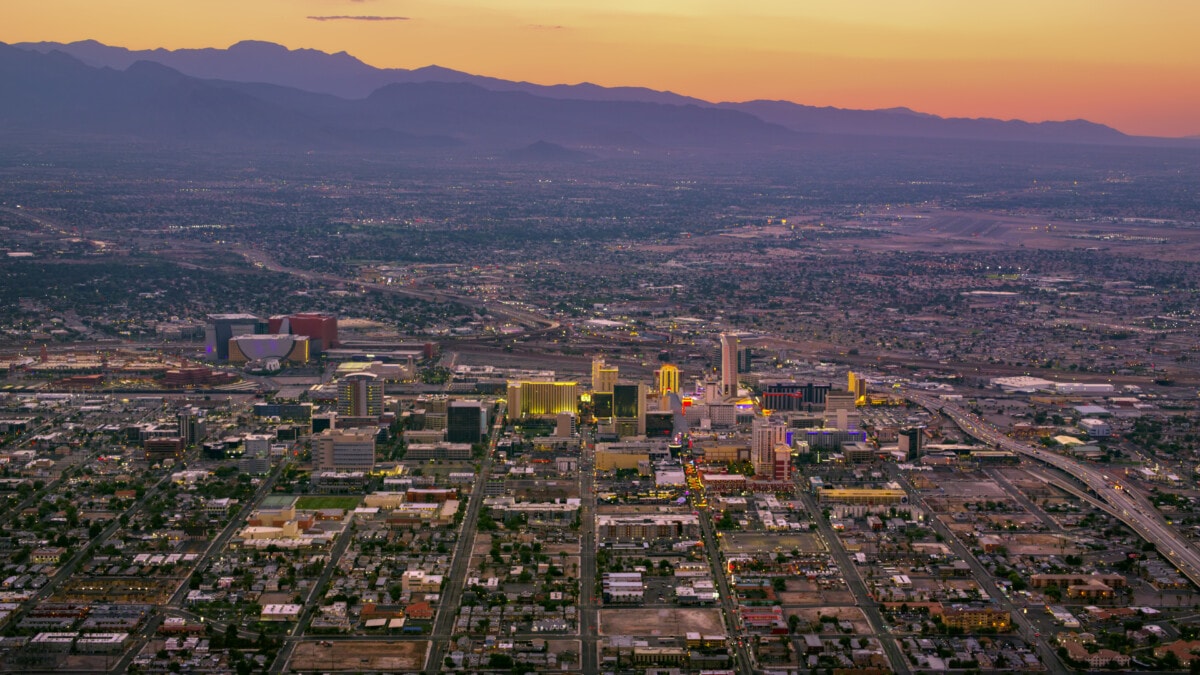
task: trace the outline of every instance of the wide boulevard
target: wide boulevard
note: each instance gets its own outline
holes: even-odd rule
[[[930,410],[944,414],[957,424],[964,432],[999,449],[1007,450],[1052,466],[1074,477],[1112,508],[1112,513],[1144,539],[1152,544],[1193,583],[1200,585],[1200,553],[1177,530],[1166,523],[1146,497],[1124,483],[1109,469],[1086,464],[1052,451],[1028,445],[1005,435],[993,426],[958,406],[929,394],[905,389],[904,394],[907,399]]]

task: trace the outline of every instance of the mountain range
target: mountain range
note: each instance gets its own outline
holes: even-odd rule
[[[856,136],[1123,145],[1178,145],[1200,147],[1194,140],[1134,138],[1109,127],[1082,120],[1034,123],[991,119],[943,118],[906,109],[854,110],[806,106],[785,101],[709,102],[668,92],[632,87],[602,87],[594,84],[542,85],[479,76],[434,66],[412,70],[375,68],[345,53],[330,54],[309,49],[291,50],[269,42],[240,42],[226,49],[132,50],[86,41],[71,43],[24,43],[0,46],[0,121],[9,133],[98,137],[131,137],[158,141],[255,142],[314,148],[444,149],[453,147],[505,151],[510,158],[580,161],[600,153],[685,150],[754,152],[801,147],[816,134]]]

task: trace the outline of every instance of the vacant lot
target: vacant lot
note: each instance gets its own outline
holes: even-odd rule
[[[323,672],[344,671],[408,671],[421,669],[425,661],[429,645],[427,641],[323,641],[313,640],[303,642],[297,646],[287,667],[293,671],[319,671]]]
[[[688,632],[699,632],[703,634],[725,633],[719,610],[715,609],[674,608],[646,609],[608,609],[600,610],[600,634],[606,635],[659,636],[666,635],[681,636]]]
[[[1061,535],[1051,534],[1019,534],[1011,536],[1011,540],[1006,542],[1006,547],[1010,553],[1018,555],[1040,556],[1078,554],[1082,552],[1071,539]]]
[[[797,550],[801,553],[811,553],[824,552],[825,548],[819,537],[815,534],[809,533],[790,533],[786,534],[762,532],[763,533],[725,533],[722,539],[722,545],[727,552],[734,553],[748,553],[768,551],[788,551]]]
[[[784,610],[786,616],[796,615],[801,619],[801,630],[809,630],[808,624],[814,625],[823,617],[833,617],[840,621],[850,621],[853,625],[853,635],[867,635],[871,633],[870,626],[861,610],[856,607],[828,607],[804,608],[788,608]],[[832,628],[833,624],[826,623],[826,629]]]

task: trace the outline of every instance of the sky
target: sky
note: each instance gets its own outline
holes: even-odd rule
[[[1200,134],[1200,2],[1191,0],[566,0],[67,0],[0,0],[0,42],[94,40],[131,49],[221,47],[249,39],[332,52],[345,51],[374,66],[413,68],[433,64],[482,75],[547,84],[589,82],[609,86],[643,86],[718,101],[781,99],[810,105],[875,109],[901,106],[945,116],[1015,118],[1033,121],[1087,118],[1138,135],[1177,136]]]

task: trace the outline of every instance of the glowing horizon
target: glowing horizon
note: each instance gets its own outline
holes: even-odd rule
[[[245,39],[336,53],[344,51],[376,67],[414,68],[432,64],[485,76],[547,84],[590,82],[605,86],[641,86],[716,101],[779,99],[809,105],[865,109],[903,107],[948,117],[989,117],[1032,121],[1086,119],[1136,135],[1181,136],[1200,134],[1200,44],[1190,34],[1200,22],[1200,3],[1154,0],[1134,4],[1119,0],[980,0],[971,4],[953,0],[852,0],[840,4],[803,0],[761,0],[733,15],[717,0],[557,0],[460,0],[451,4],[422,0],[209,0],[184,7],[158,0],[6,0],[0,7],[0,42],[93,41],[132,49],[225,47]]]

